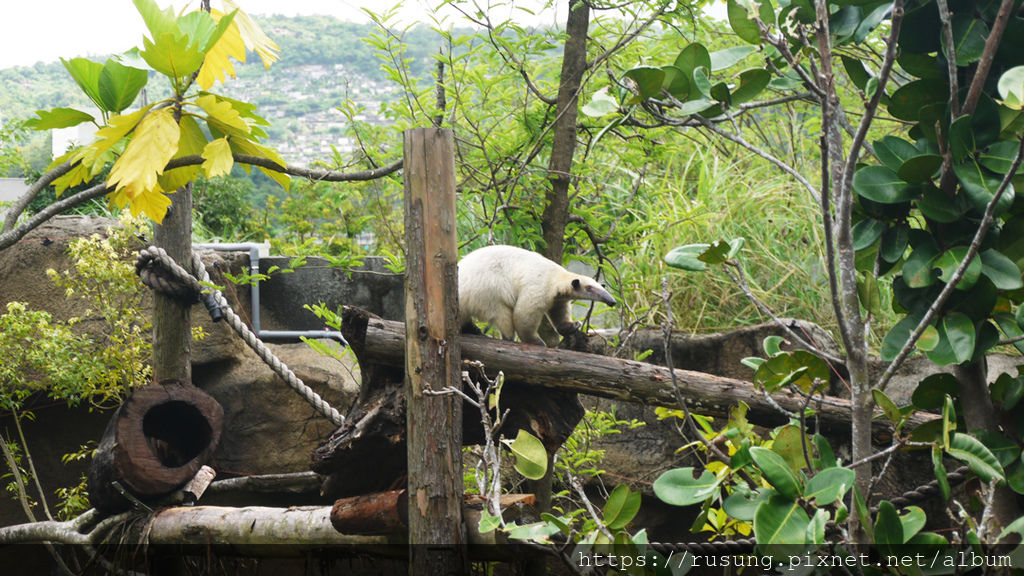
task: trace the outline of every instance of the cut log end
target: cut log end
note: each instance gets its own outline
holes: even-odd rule
[[[133,496],[144,502],[157,499],[172,492],[190,480],[211,457],[219,441],[223,420],[223,409],[214,399],[194,386],[176,381],[168,381],[148,385],[135,391],[114,414],[107,426],[89,471],[88,484],[91,504],[100,511],[115,512],[127,509],[131,504],[116,486],[115,482]]]

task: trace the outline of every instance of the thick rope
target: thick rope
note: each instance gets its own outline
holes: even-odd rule
[[[233,311],[231,307],[220,291],[212,287],[209,275],[203,263],[197,254],[193,253],[193,267],[199,279],[187,271],[176,262],[161,248],[153,246],[140,251],[135,270],[146,285],[165,294],[195,302],[199,300],[202,293],[210,295],[231,327],[261,359],[295,391],[336,426],[343,425],[346,419],[300,379],[278,358],[266,346]]]

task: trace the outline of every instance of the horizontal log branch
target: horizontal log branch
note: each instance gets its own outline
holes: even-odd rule
[[[490,374],[503,371],[507,380],[523,384],[669,408],[679,408],[672,387],[672,375],[667,368],[647,363],[469,335],[460,337],[463,359],[482,362]],[[729,407],[743,401],[750,407],[748,418],[758,425],[776,425],[787,420],[750,382],[677,368],[675,374],[680,390],[690,409],[705,413],[725,414]],[[365,334],[365,355],[373,363],[403,366],[405,326],[401,323],[371,317]],[[812,402],[822,427],[828,430],[841,431],[849,426],[852,405],[848,399],[826,396],[826,402]],[[795,392],[783,390],[771,394],[772,401],[787,411],[800,412],[807,400]],[[882,440],[892,435],[891,425],[876,419],[873,432]],[[909,425],[911,429],[936,417],[932,415],[919,413],[912,416]]]

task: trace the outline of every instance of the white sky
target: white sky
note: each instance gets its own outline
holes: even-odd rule
[[[119,53],[141,44],[145,27],[131,0],[6,0],[0,12],[0,68],[15,66],[30,66],[40,61],[48,62],[80,56],[96,56]],[[359,8],[366,6],[381,13],[382,7],[395,4],[395,0],[236,0],[237,4],[250,15],[280,14],[287,16],[315,14],[328,14],[344,20],[361,22],[368,20]],[[420,21],[430,22],[423,7],[438,4],[437,0],[405,0],[402,13],[405,23]],[[185,0],[155,0],[161,8],[173,4],[176,10],[190,3]],[[517,0],[517,4],[536,4],[538,0]],[[212,0],[213,8],[220,8],[220,0]],[[565,1],[556,2],[564,10]],[[547,15],[547,19],[552,20],[558,16]],[[193,0],[192,5],[198,7],[198,0]]]

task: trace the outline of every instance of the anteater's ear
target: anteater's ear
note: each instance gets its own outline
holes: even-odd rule
[[[581,285],[580,280],[576,278],[572,280],[572,286],[574,290],[579,290]]]

